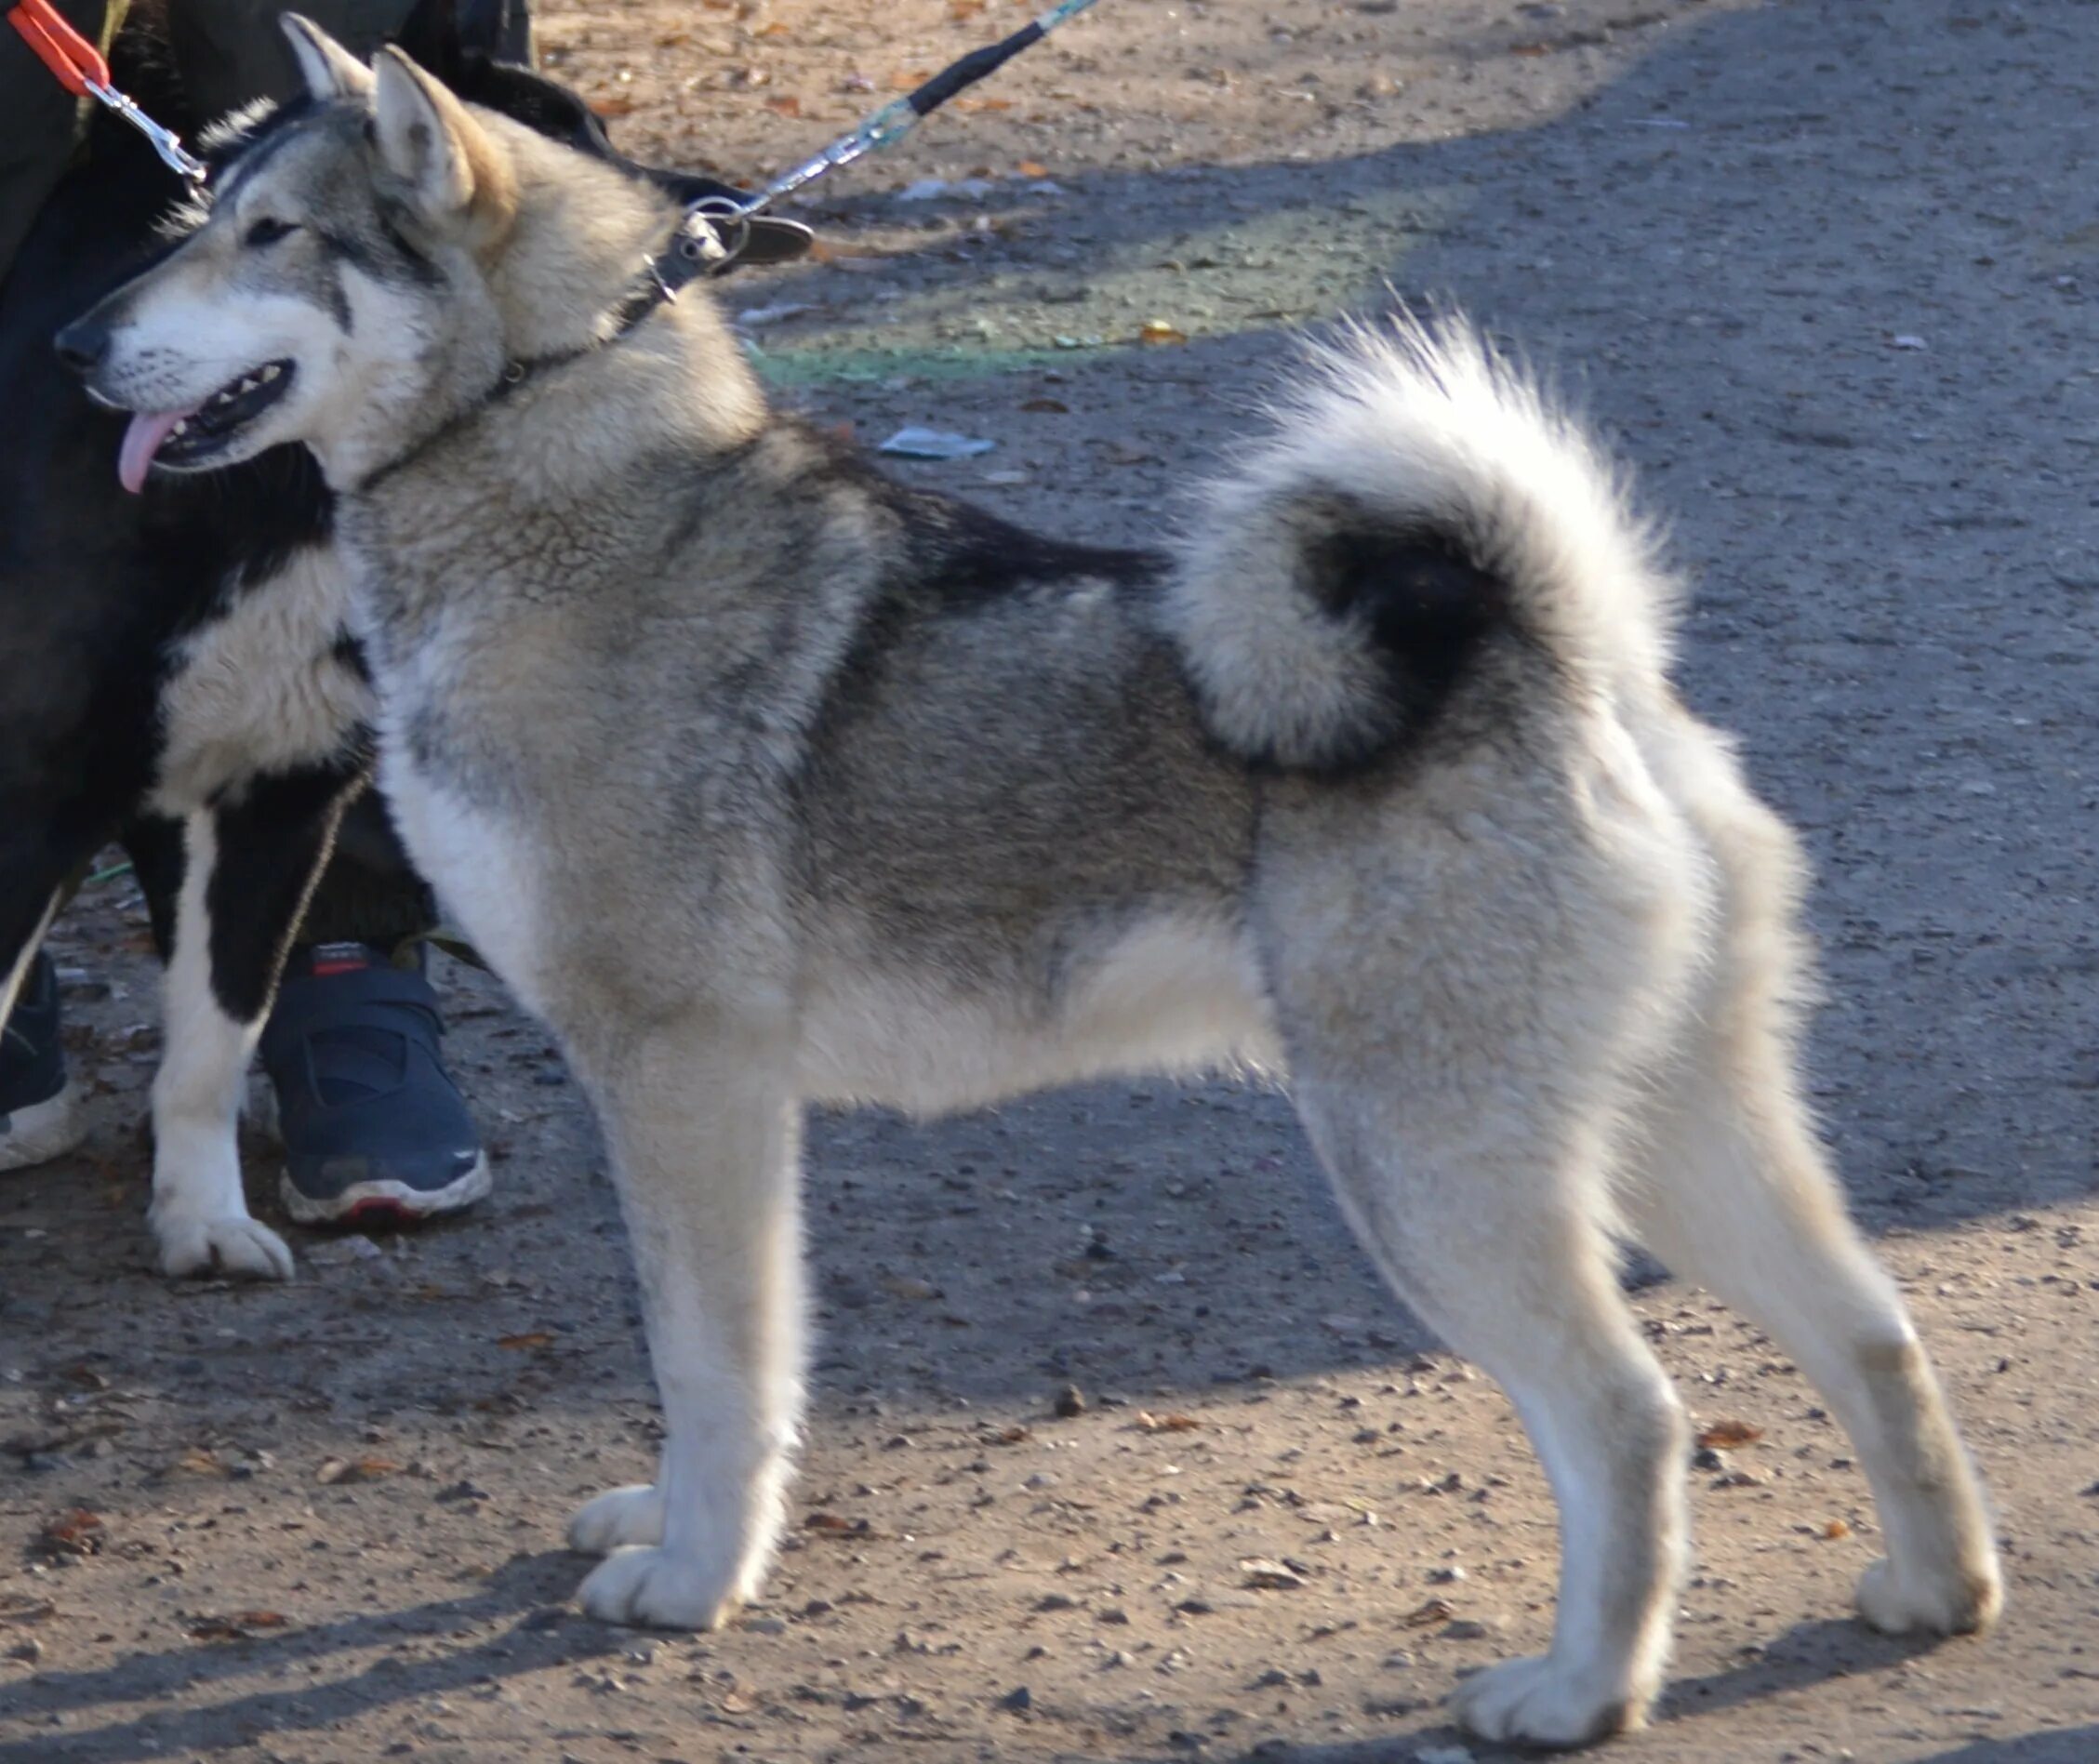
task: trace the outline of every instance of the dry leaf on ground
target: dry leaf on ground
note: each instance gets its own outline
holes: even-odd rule
[[[259,1632],[285,1627],[289,1621],[282,1612],[263,1609],[249,1609],[223,1614],[200,1614],[188,1619],[186,1631],[193,1639],[213,1641],[250,1638]]]
[[[316,1474],[316,1481],[325,1485],[350,1484],[376,1480],[398,1472],[401,1466],[393,1461],[377,1456],[369,1456],[352,1460],[331,1458],[324,1461]]]
[[[60,1511],[46,1520],[37,1536],[35,1552],[53,1557],[85,1557],[100,1554],[108,1536],[102,1518],[88,1509],[76,1507]]]

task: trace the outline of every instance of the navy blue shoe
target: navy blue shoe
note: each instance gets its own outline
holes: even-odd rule
[[[24,1168],[48,1161],[74,1148],[86,1136],[86,1123],[76,1089],[68,1080],[60,1032],[59,995],[56,971],[48,956],[40,952],[33,960],[13,1010],[0,1032],[0,1172]]]
[[[383,950],[354,942],[307,946],[293,952],[259,1049],[275,1094],[286,1161],[280,1191],[287,1214],[302,1225],[414,1220],[465,1208],[490,1191],[490,1170],[472,1118],[441,1061],[443,1025],[434,992],[420,972],[393,966]]]

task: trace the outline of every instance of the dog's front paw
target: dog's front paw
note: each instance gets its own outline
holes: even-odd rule
[[[727,1621],[739,1605],[733,1564],[673,1553],[658,1546],[624,1546],[615,1550],[584,1580],[579,1596],[585,1611],[592,1617],[618,1624],[680,1629],[715,1629]]]
[[[624,1545],[654,1545],[661,1543],[664,1532],[664,1500],[658,1489],[653,1485],[635,1485],[610,1490],[591,1500],[573,1516],[567,1532],[570,1547],[579,1552],[604,1556]]]
[[[152,1221],[163,1273],[173,1277],[217,1274],[285,1281],[294,1279],[294,1262],[290,1250],[274,1231],[246,1214],[207,1217],[154,1211]]]
[[[1994,1558],[1986,1558],[1967,1566],[1953,1565],[1938,1579],[1901,1572],[1889,1558],[1878,1559],[1866,1570],[1857,1585],[1856,1601],[1860,1615],[1871,1627],[1890,1635],[1922,1633],[1945,1636],[1987,1629],[2002,1611],[2003,1597],[2000,1570]]]
[[[1481,1738],[1543,1746],[1574,1748],[1643,1724],[1646,1700],[1628,1695],[1621,1684],[1597,1683],[1592,1676],[1572,1670],[1549,1654],[1502,1662],[1465,1680],[1452,1695],[1456,1718]]]

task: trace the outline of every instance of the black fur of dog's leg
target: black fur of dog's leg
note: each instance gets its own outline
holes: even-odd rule
[[[130,860],[147,909],[155,951],[164,967],[172,958],[179,895],[183,872],[182,822],[157,815],[142,815],[126,823],[119,841]]]
[[[288,1280],[293,1262],[281,1239],[248,1214],[237,1156],[235,1127],[250,1059],[262,1031],[285,959],[314,882],[326,861],[341,810],[361,781],[361,768],[348,765],[259,778],[239,799],[193,815],[184,828],[184,861],[165,1004],[166,1046],[153,1094],[154,1161],[152,1220],[166,1273],[226,1272]]]
[[[214,810],[216,862],[204,892],[212,993],[219,1008],[235,1022],[261,1027],[308,901],[326,864],[340,819],[364,779],[358,768],[328,768],[258,779],[237,804]]]

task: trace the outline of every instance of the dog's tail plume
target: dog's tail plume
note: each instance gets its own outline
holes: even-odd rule
[[[1361,328],[1312,351],[1308,378],[1282,402],[1275,427],[1216,487],[1179,555],[1165,606],[1214,734],[1247,760],[1286,768],[1333,772],[1367,763],[1427,729],[1497,641],[1524,640],[1570,677],[1605,688],[1631,674],[1658,675],[1667,664],[1675,588],[1657,562],[1654,531],[1631,512],[1622,478],[1582,430],[1462,319],[1428,325],[1402,314],[1384,329]]]

